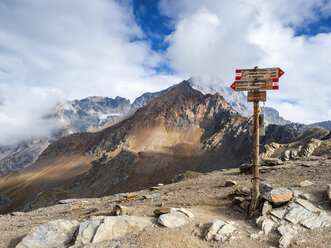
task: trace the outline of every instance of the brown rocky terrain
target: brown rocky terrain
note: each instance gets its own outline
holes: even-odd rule
[[[156,218],[152,211],[161,207],[184,208],[193,213],[194,217],[180,227],[168,228],[159,224],[146,227],[115,238],[95,243],[87,244],[83,247],[240,247],[278,247],[281,235],[275,227],[268,234],[264,234],[256,224],[255,218],[251,219],[242,208],[233,204],[231,195],[238,189],[251,186],[251,179],[252,175],[240,173],[239,169],[223,169],[208,173],[192,173],[188,172],[181,176],[176,177],[179,182],[155,187],[125,194],[116,194],[99,198],[69,200],[57,205],[28,212],[17,212],[0,216],[0,247],[15,247],[33,228],[53,220],[63,219],[82,222],[88,220],[94,216],[111,216],[114,207],[118,204],[125,208],[126,214],[140,218],[152,218],[156,223]],[[274,187],[290,188],[301,199],[308,199],[315,207],[317,212],[321,211],[331,217],[331,206],[329,202],[327,191],[330,183],[331,167],[331,139],[321,141],[309,156],[303,155],[283,161],[283,168],[271,165],[269,172],[260,174],[261,181]],[[318,247],[322,248],[331,247],[331,222],[318,228],[310,229],[297,225],[289,247],[293,248],[306,247]],[[236,229],[223,241],[207,241],[206,231],[214,219],[230,222]],[[237,185],[225,187],[229,179],[235,181]],[[278,210],[277,205],[272,208]],[[82,245],[77,245],[73,247],[82,247]]]

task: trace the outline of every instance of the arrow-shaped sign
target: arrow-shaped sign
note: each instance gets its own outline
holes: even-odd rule
[[[262,79],[279,79],[284,73],[284,71],[279,68],[263,68],[259,69],[237,69],[236,71],[236,75],[235,79],[238,80],[243,80]]]
[[[246,80],[236,81],[230,86],[233,90],[238,91],[260,90],[278,90],[279,88],[278,83],[278,79],[269,79],[267,80]]]

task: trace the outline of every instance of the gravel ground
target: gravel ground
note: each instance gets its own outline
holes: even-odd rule
[[[278,241],[280,237],[276,232],[254,239],[249,236],[260,231],[250,219],[244,214],[235,209],[228,195],[234,192],[234,187],[223,187],[227,179],[234,179],[239,185],[250,186],[251,175],[240,174],[238,169],[229,169],[224,171],[217,171],[189,180],[163,186],[154,191],[146,190],[135,192],[137,196],[132,200],[126,200],[122,193],[101,198],[89,199],[80,199],[69,204],[61,204],[46,208],[42,208],[28,213],[15,212],[7,215],[0,215],[0,247],[15,247],[32,228],[48,221],[58,219],[74,219],[80,221],[88,219],[92,216],[99,215],[109,215],[114,205],[119,203],[129,208],[130,214],[138,216],[153,216],[153,211],[159,207],[184,207],[194,213],[195,217],[192,222],[179,228],[170,229],[157,226],[149,227],[139,233],[132,233],[119,240],[101,243],[96,246],[87,247],[252,247],[256,248],[263,247],[278,247]],[[326,195],[327,185],[331,183],[331,159],[326,157],[319,157],[320,166],[314,167],[308,167],[298,166],[302,161],[289,162],[290,168],[275,170],[261,175],[261,180],[275,187],[290,187],[301,192],[312,194],[316,199],[315,205],[324,210],[331,216],[331,208]],[[239,225],[239,229],[230,240],[220,243],[204,241],[202,235],[205,224],[212,222],[215,219],[230,220]],[[290,247],[331,247],[331,226],[314,230],[306,230],[295,237]],[[299,183],[305,180],[309,180],[315,184],[308,187],[300,187]],[[152,194],[159,193],[160,199],[144,199],[144,195]]]

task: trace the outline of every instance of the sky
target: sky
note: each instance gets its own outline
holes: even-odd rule
[[[132,100],[143,93],[157,91],[194,76],[217,75],[224,84],[229,86],[233,83],[236,69],[259,67],[279,67],[286,73],[280,80],[280,90],[268,92],[266,106],[276,108],[284,118],[295,122],[310,123],[331,119],[331,81],[329,77],[331,66],[331,0],[203,0],[59,0],[55,1],[39,0],[0,0],[0,145],[9,145],[31,137],[47,135],[58,126],[43,117],[51,111],[56,103],[70,99],[80,99],[92,95],[114,97],[118,95]]]

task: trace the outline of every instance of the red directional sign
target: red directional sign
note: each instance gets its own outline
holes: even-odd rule
[[[263,68],[259,69],[237,69],[236,71],[236,75],[235,79],[238,80],[244,80],[263,79],[277,79],[281,77],[284,73],[280,68]]]
[[[256,81],[252,80],[246,80],[236,81],[230,86],[233,90],[238,91],[260,90],[278,90],[279,88],[278,83],[278,79],[269,79],[265,80],[263,79],[261,80]]]

